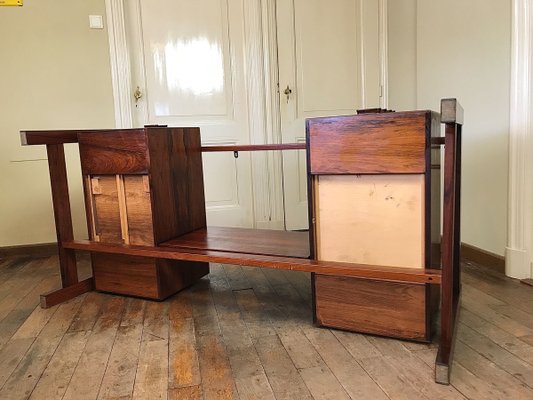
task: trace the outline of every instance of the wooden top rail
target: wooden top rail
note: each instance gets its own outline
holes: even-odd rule
[[[403,282],[441,284],[441,270],[410,268],[403,268],[332,262],[324,262],[308,259],[250,254],[208,250],[182,249],[166,247],[134,246],[130,245],[108,244],[85,240],[62,242],[64,248],[100,253],[120,254],[145,257],[151,257],[176,260],[212,262],[226,264],[310,272],[314,272],[327,275],[368,278],[366,279],[382,279]]]
[[[202,152],[218,152],[231,151],[235,152],[244,151],[258,151],[281,150],[306,150],[306,143],[291,143],[289,144],[275,144],[253,145],[244,145],[222,146],[202,146],[201,149]]]
[[[24,131],[20,131],[21,144],[25,146],[34,145],[48,145],[53,144],[78,143],[78,133],[93,132],[104,132],[108,130],[102,129],[93,129],[91,130],[60,130]],[[258,145],[202,146],[201,149],[202,152],[218,152],[231,151],[235,152],[244,151],[258,151],[281,150],[306,150],[306,143],[290,143],[288,144],[266,144]],[[123,129],[126,131],[130,130],[134,131],[139,129]],[[149,125],[147,128],[151,128]]]

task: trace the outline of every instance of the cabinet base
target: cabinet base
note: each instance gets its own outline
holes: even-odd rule
[[[145,298],[155,300],[162,300],[195,283],[209,272],[209,264],[200,262],[175,261],[123,255],[92,253],[92,264],[95,289],[99,291]]]
[[[339,277],[315,274],[313,279],[315,307],[315,320],[317,325],[332,328],[409,340],[424,342],[431,342],[431,317],[432,303],[431,286],[426,284],[414,284],[344,277]]]

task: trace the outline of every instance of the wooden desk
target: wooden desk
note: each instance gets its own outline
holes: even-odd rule
[[[428,111],[370,114],[312,119],[307,121],[307,144],[201,147],[199,128],[148,127],[130,130],[21,132],[23,145],[47,144],[63,288],[41,296],[42,307],[49,307],[93,289],[161,300],[192,284],[209,272],[209,262],[306,271],[312,274],[314,322],[322,326],[426,342],[431,340],[432,324],[439,301],[441,338],[436,365],[436,382],[448,383],[460,292],[459,264],[460,168],[462,110],[454,98],[441,101],[441,114]],[[262,151],[307,149],[310,232],[292,232],[206,227],[201,154],[207,151]],[[79,143],[90,239],[78,242],[73,239],[63,143]],[[78,283],[75,250],[87,250],[92,254],[93,277]],[[444,178],[443,236],[440,244],[440,145],[445,145]],[[439,134],[441,121],[446,124],[444,139]]]

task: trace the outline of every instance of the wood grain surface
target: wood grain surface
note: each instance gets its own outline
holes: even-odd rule
[[[316,308],[317,321],[319,325],[352,331],[413,340],[428,341],[431,333],[426,331],[426,286],[411,284],[342,277],[328,276],[317,274],[315,278]]]
[[[416,111],[412,112],[372,114],[353,116],[315,118],[307,120],[307,138],[310,155],[310,174],[363,174],[396,173],[424,173],[426,169],[426,148],[429,144],[430,139],[426,136],[430,131],[426,125],[431,111]]]
[[[273,230],[250,229],[242,228],[220,227],[210,226],[206,228],[197,230],[166,242],[164,244],[165,247],[170,247],[222,251],[226,252],[245,253],[261,255],[272,255],[301,258],[309,258],[309,245],[308,232],[304,232]]]
[[[142,128],[137,130],[120,130],[97,132],[82,132],[78,134],[78,138],[82,171],[84,175],[100,174],[126,174],[147,173],[149,163],[146,134]]]

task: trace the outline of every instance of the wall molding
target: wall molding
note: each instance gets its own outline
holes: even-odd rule
[[[245,68],[247,92],[249,136],[251,144],[279,143],[278,130],[274,130],[279,113],[279,108],[273,100],[272,79],[276,79],[277,85],[277,60],[275,56],[277,52],[275,37],[271,37],[276,30],[275,9],[275,2],[271,0],[244,0],[243,5],[244,36],[245,46]],[[267,152],[251,154],[254,215],[254,228],[284,228],[283,201],[282,193],[275,188],[282,185],[275,179],[280,172],[282,162]]]
[[[380,75],[380,108],[389,109],[388,81],[389,82],[388,63],[388,0],[379,0],[379,18],[378,23],[379,35],[378,33],[379,41],[379,53]]]
[[[509,172],[508,243],[506,249],[506,275],[514,278],[523,279],[532,277],[531,267],[533,244],[532,234],[533,226],[533,200],[531,184],[533,180],[532,168],[533,152],[532,125],[532,97],[531,70],[533,62],[533,43],[532,36],[533,16],[532,12],[533,0],[513,0],[512,7],[511,82],[510,105]]]
[[[132,96],[130,63],[127,43],[124,0],[105,0],[109,46],[109,50],[114,102],[115,114],[115,128],[131,128],[133,125],[133,117],[131,100]]]

